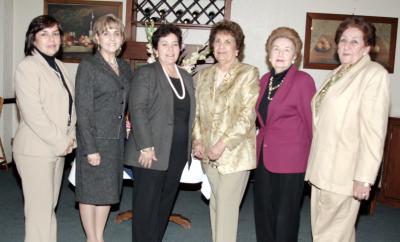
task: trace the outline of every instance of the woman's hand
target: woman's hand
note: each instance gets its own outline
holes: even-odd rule
[[[224,141],[221,139],[219,139],[219,141],[211,147],[207,153],[209,160],[214,161],[219,159],[225,150],[226,147]]]
[[[362,200],[367,200],[369,199],[370,191],[371,189],[370,184],[363,182],[358,181],[354,181],[353,186],[353,194],[354,198],[361,201]]]
[[[75,140],[76,139],[72,138],[69,143],[66,149],[63,153],[62,156],[64,156],[71,153],[73,151],[74,147]]]
[[[151,148],[147,148],[140,150],[141,154],[140,154],[138,162],[145,168],[150,168],[152,165],[153,161],[156,161],[157,159],[155,154],[154,147],[149,147]]]
[[[99,153],[92,153],[94,154],[89,154],[87,155],[88,163],[93,166],[99,166],[101,161],[101,157]]]
[[[192,149],[192,152],[195,157],[199,159],[204,159],[205,157],[205,148],[201,141],[197,141],[196,143],[195,141]]]

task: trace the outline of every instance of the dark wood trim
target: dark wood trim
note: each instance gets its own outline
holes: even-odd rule
[[[125,42],[125,49],[123,53],[122,54],[122,58],[132,60],[146,60],[148,57],[146,47],[147,42],[138,42],[130,40]]]
[[[132,10],[131,12],[133,2],[132,1],[134,0],[126,0],[126,13],[125,30],[126,40],[132,40],[132,31],[131,22],[130,22],[132,18]]]
[[[16,98],[5,98],[4,100],[4,104],[11,104],[16,103]]]
[[[231,6],[232,0],[225,0],[224,15],[224,19],[226,20],[230,20],[231,16]]]
[[[392,158],[394,152],[397,152],[397,150],[391,150],[391,142],[398,142],[398,140],[392,140],[392,131],[395,126],[400,127],[400,118],[392,117],[389,118],[387,134],[386,138],[384,155],[383,159],[382,170],[381,174],[383,175],[382,178],[381,187],[377,198],[378,202],[384,203],[394,207],[400,207],[400,198],[391,196],[389,190],[389,188],[387,184],[389,180],[396,179],[393,177],[389,177],[390,175],[393,176],[394,167],[399,165],[394,163]],[[386,171],[392,171],[390,173]],[[391,186],[390,189],[394,189]]]

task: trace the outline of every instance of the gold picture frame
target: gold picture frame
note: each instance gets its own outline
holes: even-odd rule
[[[122,20],[122,2],[104,1],[78,0],[44,0],[44,14],[50,15],[59,21],[64,33],[62,51],[61,57],[63,61],[75,63],[80,62],[80,59],[93,53],[94,44],[93,43],[93,25],[95,20],[99,17],[109,13],[113,14]]]
[[[309,12],[306,16],[306,25],[305,38],[304,57],[303,68],[320,69],[334,69],[340,64],[336,53],[337,47],[334,40],[336,30],[340,23],[345,19],[353,15],[336,14],[314,13]],[[376,47],[370,52],[371,58],[381,64],[391,73],[393,73],[394,67],[397,33],[398,19],[396,18],[369,16],[361,16],[367,21],[373,24],[376,29],[377,40]]]

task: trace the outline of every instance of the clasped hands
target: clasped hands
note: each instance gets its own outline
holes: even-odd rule
[[[357,181],[355,180],[353,184],[353,194],[354,198],[361,201],[362,200],[367,200],[369,199],[371,187],[370,184],[363,182]]]
[[[223,140],[219,139],[207,152],[204,145],[201,141],[194,141],[192,152],[195,157],[199,159],[203,159],[207,158],[212,161],[218,160],[222,155],[225,150],[226,146]]]

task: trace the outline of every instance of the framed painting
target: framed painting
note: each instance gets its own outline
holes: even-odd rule
[[[93,40],[94,36],[93,29],[93,25],[97,18],[106,14],[113,14],[121,19],[122,19],[122,2],[104,1],[78,0],[44,0],[44,13],[52,16],[59,21],[63,29],[64,33],[62,51],[62,59],[66,62],[79,62],[82,57],[92,54],[94,46]]]
[[[334,40],[337,27],[345,19],[353,15],[328,14],[322,13],[307,13],[306,18],[305,44],[304,49],[304,57],[303,68],[319,69],[335,69],[339,64],[339,60],[336,53],[337,47]],[[372,49],[370,53],[371,59],[381,64],[391,73],[393,73],[394,67],[398,19],[396,18],[368,16],[361,16],[367,21],[371,23],[375,26],[377,39],[375,48]]]

